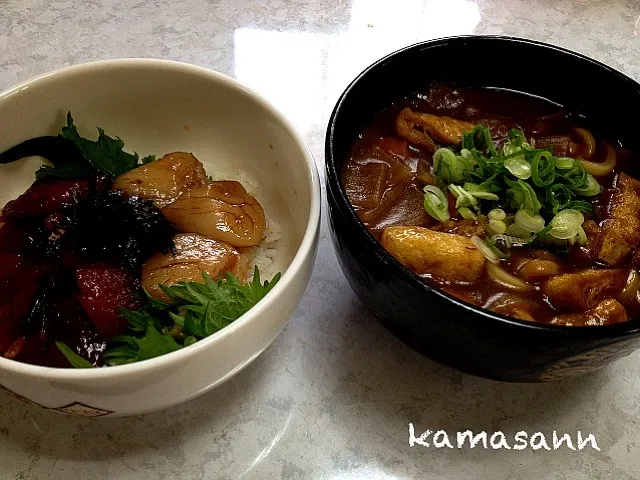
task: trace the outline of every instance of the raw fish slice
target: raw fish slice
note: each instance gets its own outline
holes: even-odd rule
[[[75,273],[80,291],[79,300],[90,319],[100,334],[109,339],[119,334],[125,333],[127,329],[127,321],[120,314],[120,308],[134,309],[138,308],[138,301],[137,294],[139,287],[137,279],[127,270],[117,267],[113,267],[102,264],[97,264],[78,269]]]
[[[72,203],[76,197],[81,197],[87,194],[88,182],[79,180],[60,180],[46,183],[38,182],[34,183],[27,191],[16,199],[7,203],[3,210],[3,216],[12,219],[20,219],[29,217],[49,214],[55,212]]]
[[[40,282],[45,272],[46,268],[16,254],[0,254],[0,354],[4,354],[16,339],[29,311]]]

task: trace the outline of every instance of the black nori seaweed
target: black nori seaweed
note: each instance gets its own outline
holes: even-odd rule
[[[40,156],[45,158],[55,165],[60,166],[78,163],[82,164],[86,162],[81,152],[74,142],[61,136],[43,136],[27,140],[9,149],[4,152],[0,152],[0,164],[8,164],[26,157],[33,156]]]
[[[174,249],[173,237],[177,232],[152,201],[126,196],[118,190],[111,190],[112,182],[109,177],[101,176],[91,181],[87,191],[72,194],[71,202],[56,212],[16,219],[7,219],[0,240],[0,249],[7,253],[23,254],[47,263],[51,274],[42,281],[32,301],[29,313],[22,321],[21,334],[24,339],[18,359],[30,363],[57,364],[58,358],[48,353],[54,339],[63,342],[97,367],[105,364],[102,353],[106,347],[105,339],[97,332],[78,300],[79,293],[75,275],[76,268],[94,263],[104,263],[121,266],[131,270],[139,278],[142,263],[156,251],[168,252]]]
[[[77,201],[65,211],[65,219],[61,225],[63,232],[63,248],[85,262],[104,261],[138,271],[145,260],[155,251],[168,252],[174,248],[173,238],[176,231],[152,201],[144,200],[134,196],[128,198],[120,191],[93,187],[86,198]]]

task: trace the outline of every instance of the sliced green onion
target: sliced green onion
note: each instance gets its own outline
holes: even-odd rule
[[[460,152],[460,155],[469,161],[475,163],[475,159],[473,153],[468,149],[463,148]]]
[[[487,247],[490,250],[497,256],[501,259],[507,259],[508,255],[504,253],[487,238],[486,237],[483,241],[483,242]]]
[[[450,216],[447,199],[444,193],[438,188],[432,185],[426,185],[424,188],[425,195],[424,196],[424,208],[427,213],[437,220],[443,222],[449,220]]]
[[[433,172],[439,183],[441,190],[425,191],[425,209],[435,218],[444,221],[449,218],[449,209],[446,195],[449,190],[456,199],[455,205],[461,218],[477,219],[484,201],[499,202],[503,207],[489,211],[486,230],[496,235],[505,235],[525,241],[537,238],[544,242],[551,242],[565,245],[569,242],[583,242],[584,238],[579,230],[585,215],[593,215],[593,208],[588,200],[602,192],[602,187],[581,162],[569,157],[555,157],[550,150],[532,148],[521,130],[514,129],[508,132],[506,141],[500,152],[496,151],[489,128],[477,124],[473,130],[462,135],[462,148],[458,154],[450,148],[437,149],[433,157]]]
[[[506,192],[507,201],[508,205],[513,209],[517,210],[524,203],[525,197],[524,193],[519,185],[515,187],[509,188]]]
[[[459,213],[464,219],[468,219],[477,220],[477,216],[472,210],[467,207],[461,207],[457,209]]]
[[[503,243],[507,248],[511,248],[513,246],[522,246],[526,245],[532,241],[533,237],[523,238],[512,236],[505,234],[498,235],[491,235],[490,240],[495,244],[499,242]]]
[[[531,233],[536,233],[543,229],[545,225],[545,222],[542,216],[538,215],[532,215],[530,211],[524,210],[519,210],[515,215],[515,224],[522,228],[524,230]]]
[[[515,215],[511,214],[507,214],[504,220],[505,224],[508,226],[514,223],[514,219]]]
[[[572,200],[567,204],[566,208],[571,209],[578,210],[584,214],[591,215],[593,214],[593,208],[591,204],[587,202],[579,200]]]
[[[519,157],[510,158],[504,161],[504,166],[511,174],[520,179],[525,180],[531,177],[532,173],[531,166],[527,160],[525,160],[524,156]]]
[[[578,244],[581,245],[586,245],[588,240],[586,233],[583,228],[582,226],[581,226],[578,231],[577,240]]]
[[[492,156],[496,156],[497,152],[493,143],[490,130],[486,126],[482,125],[476,125],[471,133],[471,137],[474,147],[481,151],[487,150]],[[471,150],[467,145],[463,145],[463,149],[464,148]]]
[[[504,221],[500,220],[490,219],[487,226],[487,233],[494,235],[498,235],[506,233],[507,227]]]
[[[499,196],[493,193],[489,192],[478,191],[474,191],[472,192],[467,192],[472,196],[482,200],[491,200],[495,201],[499,200]]]
[[[464,167],[464,170],[468,171],[472,171],[477,162],[476,161],[474,156],[472,152],[466,149],[462,149],[459,156],[457,157],[458,161],[463,163]]]
[[[504,187],[500,183],[498,179],[499,174],[496,173],[483,182],[479,185],[479,189],[483,191],[488,191],[494,193],[498,193],[502,191]]]
[[[490,220],[497,220],[504,221],[506,217],[506,212],[505,214],[504,210],[497,208],[499,209],[494,209],[488,212],[488,215],[487,215]]]
[[[475,143],[473,138],[474,134],[472,130],[468,132],[463,132],[461,145],[463,150],[471,151],[475,147]]]
[[[523,203],[520,207],[520,209],[525,209],[530,211],[536,215],[539,213],[541,206],[536,194],[532,187],[522,180],[518,180],[518,183],[521,187],[524,194],[524,199]]]
[[[531,162],[531,178],[535,186],[539,187],[543,187],[552,185],[555,179],[555,164],[553,154],[547,151],[541,151],[534,156]]]
[[[585,186],[577,188],[573,188],[573,191],[581,195],[586,196],[593,196],[597,195],[602,192],[602,187],[598,182],[591,174],[587,174],[586,179]]]
[[[479,206],[478,202],[475,197],[468,192],[463,188],[457,185],[451,184],[447,186],[456,199],[456,208],[464,207],[468,207],[470,206],[479,211]]]
[[[499,263],[501,259],[507,258],[497,247],[496,247],[488,241],[485,241],[479,237],[475,235],[471,237],[471,241],[476,247],[490,262],[495,263]]]
[[[568,239],[577,236],[584,220],[583,214],[577,210],[571,209],[565,209],[556,214],[550,222],[551,228],[549,235],[558,239]]]
[[[469,182],[465,182],[462,187],[475,197],[482,199],[491,200],[498,200],[499,198],[494,191],[495,189],[491,183],[484,182],[484,183],[479,185],[475,183]],[[499,191],[498,187],[497,191]]]
[[[587,181],[587,176],[588,174],[585,168],[581,162],[574,162],[573,166],[565,171],[563,171],[562,176],[565,180],[570,188],[574,189],[584,187]]]
[[[503,149],[503,153],[505,157],[511,157],[513,156],[519,158],[524,158],[524,155],[520,146],[515,146],[508,142],[504,145]]]
[[[495,265],[487,265],[487,271],[491,279],[502,286],[517,291],[526,291],[532,289],[531,285],[519,278],[506,272],[506,271]]]
[[[574,166],[575,160],[569,157],[557,157],[554,162],[555,166],[555,168],[560,169],[569,169]]]
[[[569,243],[567,239],[560,239],[553,236],[548,233],[544,235],[540,235],[536,237],[539,242],[546,244],[551,244],[556,245],[562,247],[566,247]]]
[[[507,227],[506,234],[510,236],[519,238],[523,239],[528,238],[531,236],[531,232],[525,230],[516,223],[513,223]]]
[[[561,209],[567,208],[571,200],[572,196],[571,190],[567,186],[563,184],[556,184],[551,186],[546,189],[546,198],[551,210],[554,215],[558,213]]]
[[[510,129],[507,134],[508,142],[507,144],[515,148],[519,148],[520,147],[527,142],[523,132],[518,129]]]
[[[434,172],[436,176],[448,182],[460,182],[463,178],[464,168],[465,164],[459,160],[453,151],[447,148],[440,148],[434,152],[433,157]]]
[[[536,233],[536,237],[538,237],[538,238],[546,236],[552,228],[552,226],[551,225],[547,225],[541,230]]]

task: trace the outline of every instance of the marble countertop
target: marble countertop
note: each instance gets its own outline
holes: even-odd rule
[[[324,219],[315,273],[297,312],[275,343],[255,362],[229,382],[190,403],[161,412],[132,418],[94,419],[64,417],[0,396],[0,479],[82,478],[113,479],[453,479],[620,480],[640,478],[640,351],[593,375],[553,384],[527,385],[502,384],[465,375],[426,360],[397,341],[364,310],[341,274]],[[352,78],[376,58],[417,41],[457,34],[506,34],[546,41],[587,54],[640,80],[640,3],[636,0],[302,0],[183,0],[138,0],[127,3],[110,0],[3,0],[0,4],[0,91],[45,71],[90,60],[120,57],[151,57],[181,60],[230,74],[265,95],[295,123],[305,137],[322,172],[324,130],[336,98]],[[550,444],[552,432],[593,434],[599,449],[515,450],[484,448],[435,448],[409,444],[409,423],[414,424],[417,438],[424,430],[447,431],[455,445],[455,431],[502,432],[511,439],[516,432],[543,433]]]

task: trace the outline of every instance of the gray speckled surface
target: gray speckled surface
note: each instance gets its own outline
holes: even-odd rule
[[[464,375],[427,361],[397,342],[365,312],[340,273],[324,221],[316,272],[296,315],[278,339],[255,363],[225,385],[185,405],[162,412],[126,419],[84,419],[57,416],[0,395],[0,477],[10,479],[72,478],[117,479],[283,478],[388,479],[394,478],[583,480],[640,478],[640,352],[592,376],[555,384],[533,385],[500,384]],[[629,0],[400,0],[389,2],[368,0],[184,1],[137,0],[125,7],[124,2],[4,0],[0,3],[0,90],[54,68],[95,59],[138,56],[182,60],[231,74],[266,95],[297,124],[322,166],[324,129],[332,106],[347,82],[372,60],[414,41],[453,34],[474,33],[510,34],[546,41],[583,52],[640,80],[640,2]],[[558,451],[409,448],[407,423],[414,422],[418,431],[443,429],[451,434],[459,430],[543,433],[549,437],[552,431],[594,433],[601,450]]]

